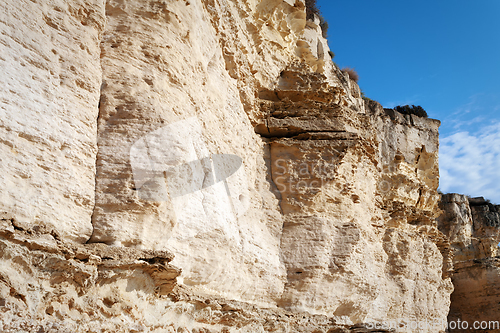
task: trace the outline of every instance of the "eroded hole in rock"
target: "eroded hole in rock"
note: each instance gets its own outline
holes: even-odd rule
[[[54,313],[54,309],[52,305],[50,305],[46,308],[45,312],[46,314],[51,315]]]
[[[110,308],[114,307],[112,306],[117,302],[109,298],[104,298],[103,300],[103,304],[109,308]]]

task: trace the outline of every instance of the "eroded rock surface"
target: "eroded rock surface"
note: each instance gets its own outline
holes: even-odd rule
[[[0,210],[15,215],[17,225],[35,225],[52,229],[65,239],[84,243],[92,233],[91,217],[94,205],[95,187],[95,174],[98,104],[101,84],[100,41],[105,22],[104,3],[98,0],[58,1],[29,1],[7,0],[2,2],[0,10],[0,46],[2,50],[0,57],[0,72],[2,79],[0,86],[0,148],[1,164],[0,185],[1,191]]]
[[[445,194],[442,199],[441,204],[444,214],[439,218],[440,229],[449,237],[454,256],[453,262],[454,270],[452,279],[455,289],[451,297],[451,305],[449,317],[450,321],[465,321],[472,326],[476,322],[490,323],[495,326],[494,320],[498,322],[498,314],[500,310],[500,273],[499,250],[498,244],[500,240],[500,206],[491,204],[481,197],[475,198],[469,198],[465,195],[453,194]],[[499,331],[500,325],[493,331]]]
[[[340,325],[330,316],[291,312],[277,308],[270,309],[211,295],[203,295],[177,283],[176,279],[182,271],[171,265],[173,254],[167,251],[140,250],[124,247],[109,246],[104,244],[81,244],[61,241],[41,230],[19,230],[9,217],[3,216],[0,223],[0,331],[5,333],[32,332],[190,332],[198,333],[253,332],[327,332],[331,333],[364,332],[389,332],[385,330],[368,328],[364,325]]]
[[[1,22],[2,68],[11,85],[3,85],[0,154],[5,171],[0,178],[2,201],[0,312],[3,331],[76,332],[124,331],[165,332],[369,332],[368,324],[387,320],[444,321],[449,311],[451,252],[449,239],[437,228],[438,204],[438,121],[398,113],[362,99],[359,87],[332,63],[317,19],[308,21],[303,0],[221,1],[216,0],[174,1],[35,1],[5,2],[6,20]],[[485,237],[497,220],[476,210],[485,217]],[[467,242],[468,231],[455,231],[457,240]]]
[[[322,314],[333,313],[337,320],[353,323],[390,319],[413,318],[417,321],[438,321],[446,317],[452,288],[448,275],[441,269],[448,256],[445,237],[437,229],[436,221],[438,197],[436,192],[438,184],[437,143],[439,122],[387,112],[374,102],[359,109],[345,100],[341,89],[329,89],[326,79],[295,66],[282,73],[281,87],[263,94],[262,106],[268,115],[257,129],[264,136],[269,138],[272,177],[281,198],[280,204],[284,219],[281,247],[283,260],[287,269],[287,282],[279,305],[292,310]],[[402,307],[395,306],[402,301],[408,306]],[[291,80],[298,82],[294,87]]]

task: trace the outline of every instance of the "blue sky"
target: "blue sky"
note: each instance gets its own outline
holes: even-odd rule
[[[371,0],[330,1],[318,0],[318,6],[329,24],[328,37],[330,47],[336,55],[334,61],[341,67],[354,67],[360,76],[359,84],[366,96],[379,102],[386,107],[409,104],[421,105],[431,117],[443,121],[440,129],[441,141],[440,156],[441,188],[442,192],[455,192],[476,196],[484,196],[500,204],[500,0],[417,1]]]

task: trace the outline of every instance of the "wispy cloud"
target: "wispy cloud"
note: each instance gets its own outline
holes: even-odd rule
[[[440,187],[443,192],[455,192],[477,196],[483,196],[490,199],[496,203],[500,203],[500,122],[497,122],[492,125],[484,126],[476,133],[471,133],[464,131],[459,132],[441,139],[440,145]]]
[[[402,100],[392,101],[384,104],[384,107],[387,108],[394,108],[395,106],[404,105],[414,105],[418,103],[419,99],[419,95],[415,95],[411,97],[404,100]]]
[[[487,123],[491,119],[499,119],[497,114],[500,109],[500,102],[498,96],[495,94],[477,93],[472,95],[468,98],[468,102],[456,108],[456,110],[443,120],[443,124],[447,129],[456,133],[462,131],[467,128],[469,131],[473,128],[477,128],[477,126],[470,127],[472,125],[476,125],[482,123]]]
[[[478,116],[474,118],[469,120],[463,120],[455,119],[451,122],[453,122],[453,128],[455,129],[459,129],[463,127],[464,126],[469,126],[473,124],[484,122],[486,120],[487,120],[485,116]]]

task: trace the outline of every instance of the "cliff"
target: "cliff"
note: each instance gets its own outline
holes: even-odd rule
[[[450,321],[465,321],[471,325],[475,322],[491,323],[496,320],[500,309],[500,264],[499,260],[500,256],[499,246],[500,238],[500,206],[491,204],[481,197],[477,198],[469,198],[464,195],[454,194],[445,194],[440,205],[444,212],[439,219],[439,228],[449,237],[454,260],[453,282],[455,289],[451,297],[451,306],[449,316]],[[494,330],[489,331],[499,331],[500,327],[496,321]],[[471,330],[461,329],[456,332],[465,332]]]
[[[129,0],[29,1],[5,0],[0,28],[2,84],[0,109],[1,207],[0,249],[0,330],[7,332],[366,332],[378,321],[443,323],[450,309],[453,246],[465,231],[438,230],[438,121],[383,109],[378,103],[361,99],[359,87],[332,63],[317,19],[306,21],[306,8],[303,0],[222,1],[216,0],[141,1]],[[401,329],[401,331],[440,332],[441,328]]]

